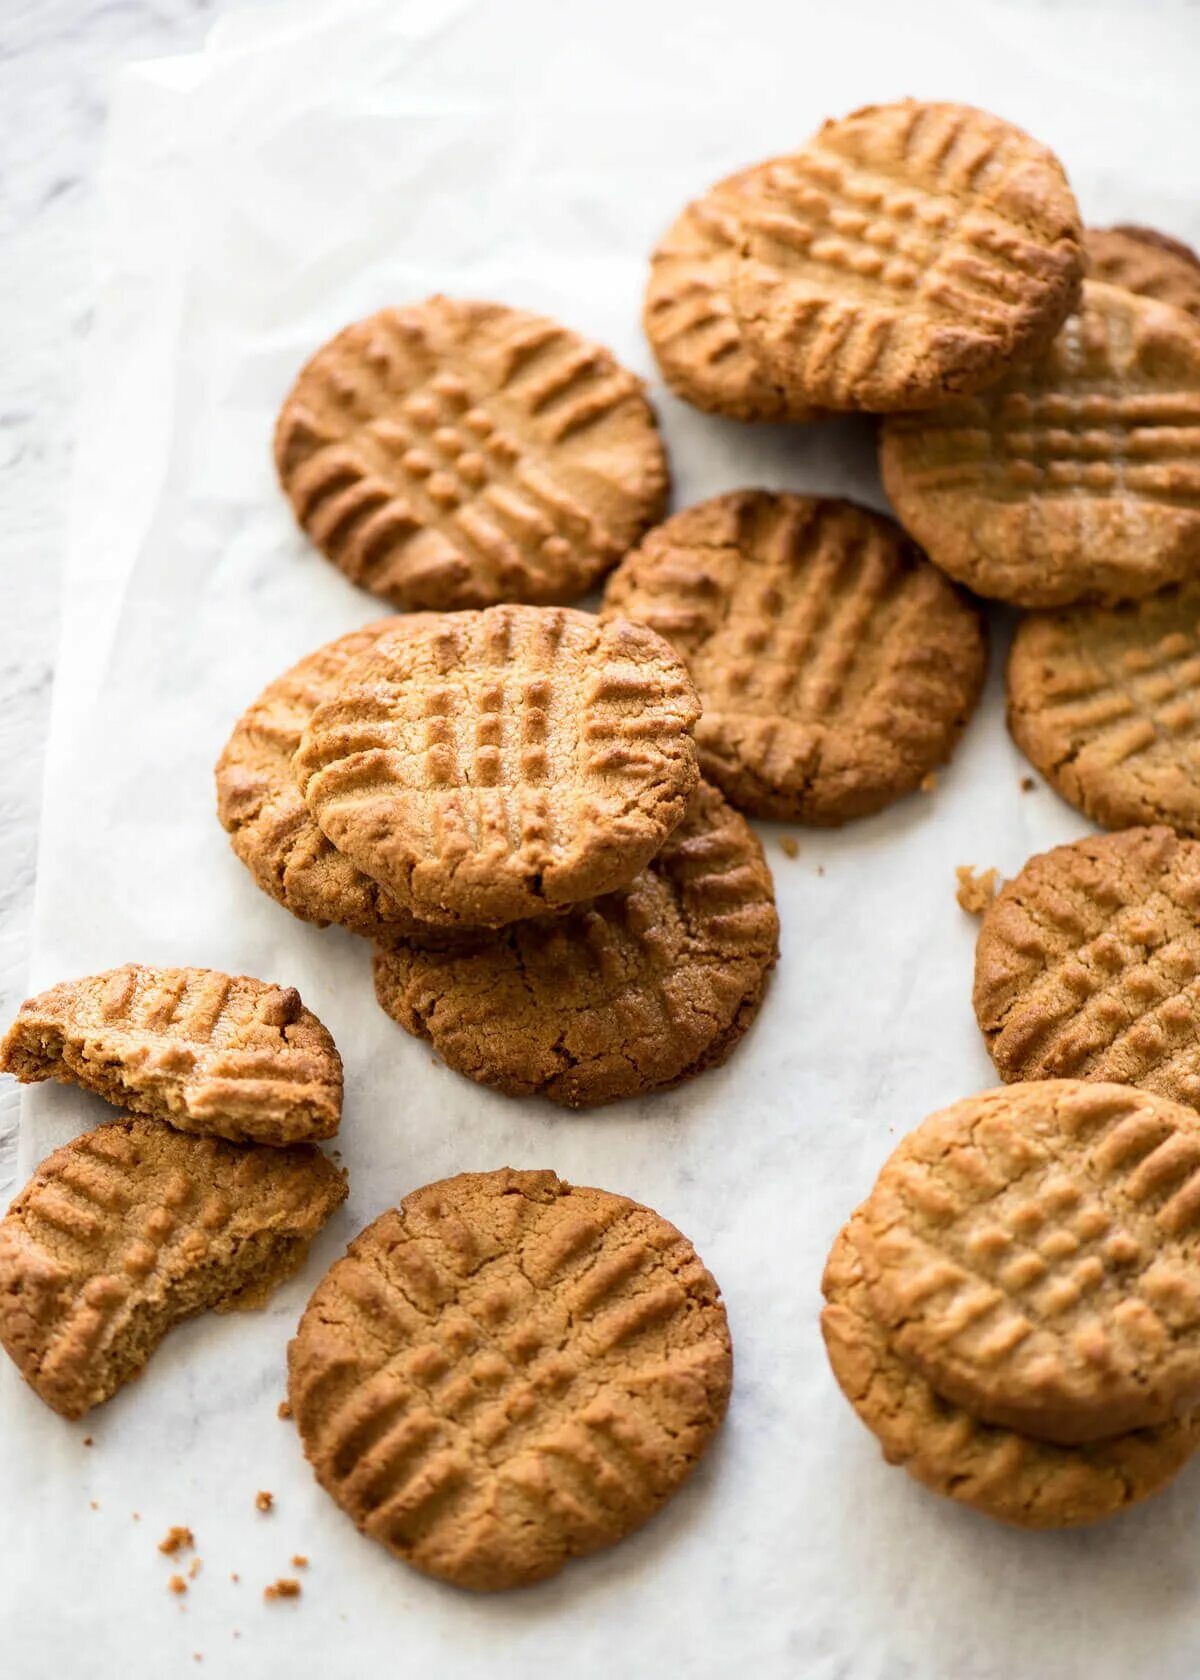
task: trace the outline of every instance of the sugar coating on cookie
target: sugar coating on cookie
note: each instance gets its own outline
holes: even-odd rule
[[[640,381],[604,349],[546,318],[493,303],[433,298],[415,306],[384,310],[343,330],[305,365],[281,410],[274,439],[280,481],[309,537],[355,582],[399,606],[440,610],[480,607],[508,599],[551,604],[578,598],[604,574],[663,510],[668,480],[664,450]]]
[[[1200,1109],[1200,842],[1183,840],[1161,825],[1084,838],[1031,858],[985,913],[976,948],[973,1006],[993,1060],[1005,1081],[1071,1077],[1127,1083]]]
[[[740,241],[742,213],[752,198],[766,188],[774,163],[764,163],[725,178],[680,213],[653,251],[643,313],[645,331],[665,381],[678,396],[704,410],[737,419],[772,421],[813,419],[812,407],[792,400],[757,359],[737,319],[732,300],[733,271]]]
[[[79,1417],[137,1374],[172,1326],[203,1310],[231,1311],[261,1306],[279,1283],[301,1266],[312,1238],[347,1194],[344,1176],[311,1144],[274,1148],[189,1136],[155,1119],[120,1117],[77,1138],[44,1161],[0,1222],[0,1342],[42,1400],[65,1417]]]
[[[1200,257],[1184,243],[1150,229],[1131,225],[1119,225],[1110,229],[1085,229],[1085,246],[1091,278],[1123,288],[1184,310],[1200,322]]]
[[[686,817],[631,885],[554,920],[528,921],[473,937],[459,933],[448,946],[408,938],[379,943],[375,968],[376,993],[383,1008],[409,1032],[429,1039],[442,1061],[460,1073],[514,1096],[542,1095],[570,1107],[591,1106],[675,1084],[725,1060],[756,1017],[778,949],[778,924],[771,877],[758,839],[715,789],[700,785]]]
[[[821,1282],[826,1301],[820,1324],[833,1376],[863,1422],[879,1440],[885,1458],[934,1491],[996,1519],[1027,1529],[1054,1529],[1084,1525],[1108,1518],[1162,1489],[1200,1447],[1200,1413],[1151,1429],[1134,1431],[1083,1446],[1059,1446],[979,1421],[963,1408],[941,1398],[922,1375],[898,1356],[873,1309],[855,1242],[858,1220],[852,1220],[836,1238]]]
[[[395,900],[423,920],[491,926],[556,909],[629,883],[681,819],[698,774],[692,730],[700,709],[685,665],[664,640],[642,625],[556,608],[501,606],[483,612],[436,616],[419,632],[386,638],[351,671],[337,696],[314,711],[293,762],[308,809],[336,849],[383,885]]]
[[[1083,269],[1079,214],[1061,166],[1051,153],[1017,128],[987,113],[963,105],[909,101],[868,107],[826,124],[803,149],[770,165],[766,191],[756,192],[744,207],[733,284],[734,309],[753,355],[792,399],[821,408],[887,411],[927,407],[994,382],[1012,361],[1034,354],[1051,339],[1075,301]]]
[[[985,1091],[926,1119],[893,1151],[862,1209],[857,1243],[873,1308],[899,1353],[942,1394],[979,1418],[1067,1446],[1162,1424],[1196,1409],[1200,1398],[1200,1270],[1195,1259],[1200,1216],[1200,1117],[1195,1110],[1125,1085],[1048,1079]]]
[[[603,610],[645,622],[671,642],[687,661],[703,707],[696,734],[701,769],[740,809],[757,816],[829,824],[872,813],[919,787],[930,771],[949,757],[978,699],[986,668],[986,635],[979,611],[918,552],[892,520],[844,501],[748,490],[719,496],[686,509],[653,530],[608,580]]]
[[[1026,756],[1067,801],[1106,828],[1165,823],[1185,835],[1200,836],[1200,583],[1187,583],[1136,602],[1114,607],[1080,607],[1066,612],[1027,614],[1017,624],[1007,666],[1008,721],[1013,737]]]
[[[129,963],[121,968],[61,983],[25,1002],[0,1046],[0,1069],[27,1083],[51,1079],[78,1085],[117,1105],[164,1120],[183,1131],[275,1145],[334,1136],[342,1114],[342,1062],[330,1033],[291,988],[202,968],[168,968]]]
[[[620,1195],[569,1185],[550,1172],[502,1170],[450,1178],[415,1192],[363,1231],[318,1287],[289,1348],[289,1395],[301,1440],[319,1481],[362,1530],[418,1569],[480,1592],[529,1584],[557,1573],[568,1560],[617,1542],[653,1516],[695,1466],[724,1417],[733,1374],[729,1330],[718,1287],[685,1237],[659,1215]]]
[[[338,638],[311,653],[269,684],[237,722],[216,766],[218,814],[236,855],[248,867],[257,885],[298,918],[323,926],[335,922],[365,936],[389,930],[410,931],[419,926],[412,915],[394,901],[380,884],[336,850],[317,825],[302,798],[291,763],[314,710],[336,695],[349,669],[386,635],[407,633],[425,623],[425,614],[388,617]]]
[[[1200,564],[1200,331],[1181,311],[1118,288],[1088,281],[1079,308],[1043,355],[1012,370],[988,390],[919,415],[890,416],[882,428],[880,461],[885,487],[902,524],[940,567],[978,593],[1031,609],[1139,598],[1187,576]]]

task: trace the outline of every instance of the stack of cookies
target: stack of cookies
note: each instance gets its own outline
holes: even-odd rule
[[[1107,1517],[1163,1487],[1200,1445],[1200,1307],[1195,1256],[1200,1224],[1200,1115],[1173,1102],[1122,1085],[1053,1080],[986,1091],[925,1120],[891,1155],[869,1196],[837,1237],[825,1271],[822,1329],[835,1378],[889,1459],[934,1490],[1007,1522],[1036,1529],[1079,1525]]]
[[[236,728],[217,769],[220,813],[236,850],[265,889],[305,920],[338,922],[376,939],[376,990],[382,1006],[409,1031],[430,1040],[447,1065],[502,1091],[584,1106],[670,1086],[724,1060],[756,1015],[777,950],[778,925],[769,870],[749,825],[698,775],[694,731],[700,707],[683,661],[659,635],[640,623],[555,607],[508,606],[389,619],[320,650],[269,687]]]

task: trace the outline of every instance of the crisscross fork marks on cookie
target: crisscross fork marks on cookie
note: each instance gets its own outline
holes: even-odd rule
[[[1200,1118],[1175,1103],[1115,1085],[1047,1080],[970,1098],[924,1123],[892,1156],[865,1207],[862,1256],[873,1301],[898,1348],[940,1392],[983,1419],[1068,1444],[1156,1424],[1192,1406],[1200,1389],[1200,1282],[1191,1256],[1200,1219]]]
[[[548,1173],[464,1175],[424,1190],[362,1235],[316,1293],[289,1353],[293,1409],[317,1475],[364,1529],[421,1568],[474,1588],[509,1585],[555,1572],[569,1556],[615,1540],[648,1517],[695,1461],[724,1408],[730,1370],[727,1331],[715,1286],[684,1239],[649,1211],[602,1192],[567,1189]]]

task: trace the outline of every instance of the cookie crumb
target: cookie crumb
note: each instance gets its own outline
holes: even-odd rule
[[[794,859],[799,854],[799,845],[795,838],[791,836],[785,836],[780,839],[780,845],[781,849],[788,858]]]
[[[177,1525],[171,1527],[164,1538],[158,1543],[158,1548],[161,1553],[171,1555],[183,1549],[192,1549],[194,1545],[194,1537],[192,1531],[186,1526]]]
[[[139,1512],[135,1511],[131,1513],[132,1520],[136,1522],[141,1520]]]
[[[264,1490],[259,1490],[256,1495],[255,1503],[258,1510],[263,1513],[270,1512],[273,1508],[273,1495],[270,1491]]]
[[[280,1578],[264,1589],[264,1599],[269,1600],[285,1598],[298,1598],[301,1594],[301,1585],[295,1578]]]
[[[240,1575],[235,1572],[231,1572],[230,1581],[236,1584],[240,1583]]]
[[[956,866],[956,875],[958,882],[956,893],[957,902],[963,910],[972,915],[982,915],[992,903],[997,893],[997,870],[993,867],[977,875],[973,866]]]
[[[98,1502],[94,1500],[89,1501],[90,1509],[94,1511],[98,1511],[100,1507]]]
[[[89,1448],[94,1445],[94,1438],[90,1435],[83,1437],[82,1445]]]
[[[935,791],[939,782],[939,778],[937,772],[930,770],[922,779],[919,785],[920,791],[927,794]]]
[[[299,1569],[306,1569],[309,1564],[309,1560],[307,1556],[302,1554],[294,1554],[291,1559],[292,1566]]]
[[[1026,776],[1021,779],[1020,787],[1022,792],[1027,793],[1033,791],[1037,785],[1033,777]]]
[[[197,1557],[193,1557],[188,1569],[188,1576],[189,1580],[194,1580],[199,1573],[202,1567],[202,1561]]]
[[[170,1592],[176,1595],[182,1595],[187,1593],[188,1589],[187,1584],[182,1575],[176,1574],[169,1577],[167,1585]]]
[[[289,1401],[286,1399],[280,1401],[277,1410],[277,1417],[282,1420],[290,1419],[292,1416],[292,1409]]]

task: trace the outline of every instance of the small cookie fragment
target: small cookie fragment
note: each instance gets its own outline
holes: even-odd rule
[[[114,1104],[167,1121],[178,1130],[241,1141],[281,1145],[330,1137],[337,1132],[342,1106],[342,1064],[330,1033],[291,988],[202,968],[166,968],[129,964],[111,971],[62,983],[25,1002],[0,1047],[0,1069],[27,1083],[50,1079],[79,1085]]]
[[[45,1159],[0,1223],[0,1342],[42,1400],[66,1418],[78,1418],[137,1374],[172,1326],[204,1310],[230,1311],[259,1306],[303,1262],[309,1242],[347,1194],[345,1179],[314,1146],[240,1146],[212,1138],[189,1136],[155,1119],[120,1117],[77,1138]]]
[[[747,490],[716,497],[680,512],[649,534],[608,580],[604,614],[622,614],[648,625],[672,643],[687,661],[703,707],[695,735],[702,773],[750,815],[828,825],[875,812],[918,787],[934,766],[947,760],[978,699],[986,668],[986,631],[979,611],[918,553],[892,520],[846,501]]]
[[[984,1091],[924,1120],[892,1153],[862,1209],[855,1239],[874,1311],[898,1354],[946,1398],[980,1419],[1058,1444],[1075,1445],[1167,1423],[1200,1407],[1200,1279],[1194,1258],[1200,1222],[1200,1114],[1163,1098],[1117,1084],[1048,1079]]]
[[[1182,839],[1166,827],[1142,827],[1082,839],[1033,857],[1005,888],[984,918],[977,943],[973,1000],[976,1016],[998,1071],[1006,1081],[1069,1077],[1129,1084],[1200,1110],[1200,842]]]
[[[273,1583],[264,1588],[264,1599],[268,1601],[279,1599],[293,1599],[301,1596],[302,1589],[299,1581],[293,1578],[279,1578]]]
[[[766,189],[749,197],[741,212],[741,240],[733,278],[734,308],[751,353],[791,400],[821,408],[877,411],[924,408],[995,382],[1010,364],[1039,352],[1056,332],[1075,301],[1083,268],[1079,214],[1061,166],[1050,152],[1012,124],[967,106],[907,100],[870,106],[826,123],[803,149],[768,166]]]
[[[980,915],[985,912],[994,899],[998,890],[997,882],[998,870],[993,866],[977,874],[971,865],[956,866],[957,883],[956,898],[959,905],[967,914]]]
[[[274,1501],[273,1493],[266,1490],[259,1490],[256,1495],[255,1500],[256,1509],[263,1514],[269,1512],[273,1509]]]
[[[492,303],[433,297],[420,304],[380,312],[343,330],[307,362],[281,410],[274,439],[279,478],[298,520],[314,542],[351,580],[400,607],[456,610],[509,601],[550,604],[572,601],[593,586],[663,510],[669,478],[662,443],[640,381],[602,348],[548,319]]]
[[[606,621],[570,609],[507,605],[481,612],[431,616],[421,630],[385,639],[352,669],[338,696],[314,711],[293,764],[313,818],[336,847],[424,921],[494,926],[549,911],[628,884],[681,819],[698,774],[692,731],[700,708],[682,660],[654,631],[625,620]]]
[[[290,1391],[303,1446],[319,1481],[362,1530],[419,1570],[480,1592],[528,1584],[556,1574],[568,1560],[614,1543],[649,1520],[693,1469],[724,1418],[733,1371],[728,1325],[719,1290],[686,1238],[660,1216],[620,1195],[566,1184],[550,1172],[504,1170],[462,1175],[424,1187],[366,1228],[318,1286],[288,1351]]]
[[[743,215],[751,199],[766,190],[775,163],[765,163],[727,177],[684,208],[653,251],[643,313],[645,331],[663,377],[677,395],[702,410],[742,420],[780,421],[813,419],[815,413],[807,404],[794,402],[771,378],[752,350],[733,308],[732,289]]]
[[[172,1594],[179,1596],[186,1594],[188,1590],[188,1586],[184,1577],[178,1574],[174,1574],[168,1578],[167,1587]]]
[[[1023,1528],[1050,1529],[1078,1526],[1102,1520],[1161,1490],[1200,1447],[1200,1414],[1082,1446],[1061,1447],[981,1422],[937,1393],[923,1377],[899,1357],[873,1310],[855,1243],[856,1219],[835,1240],[822,1281],[826,1303],[820,1323],[831,1368],[845,1396],[881,1444],[885,1458],[934,1491],[1000,1520]]]
[[[319,705],[335,697],[349,669],[384,637],[413,630],[426,622],[421,614],[388,617],[337,639],[312,652],[269,684],[237,722],[215,770],[218,816],[239,859],[247,866],[257,885],[298,918],[323,926],[333,923],[370,937],[388,929],[413,930],[418,924],[379,884],[336,850],[317,825],[304,802],[292,770],[292,761],[308,722]]]
[[[1042,356],[1016,367],[985,392],[919,415],[889,417],[882,428],[880,460],[885,487],[902,525],[944,571],[977,593],[1028,608],[1054,608],[1085,600],[1118,601],[1141,597],[1192,574],[1200,560],[1200,330],[1179,310],[1091,280],[1084,284],[1081,306]]]
[[[1122,607],[1080,607],[1070,611],[1026,615],[1018,623],[1010,650],[1006,676],[1009,729],[1022,752],[1064,799],[1106,829],[1166,823],[1183,835],[1200,836],[1200,583],[1190,582]]]
[[[1130,225],[1118,225],[1110,229],[1085,229],[1085,247],[1089,263],[1089,274],[1093,279],[1129,290],[1183,310],[1200,322],[1200,257],[1186,244],[1151,229]]]
[[[180,1525],[176,1525],[169,1528],[167,1534],[158,1544],[158,1550],[162,1553],[169,1555],[173,1554],[182,1549],[192,1549],[194,1545],[194,1538],[190,1528]]]
[[[405,1030],[429,1040],[448,1067],[512,1096],[542,1095],[570,1107],[591,1106],[674,1085],[726,1060],[757,1014],[778,949],[778,922],[770,873],[756,836],[716,790],[701,784],[684,820],[631,885],[558,918],[543,918],[472,936],[458,932],[451,942],[397,940],[377,945],[374,982],[379,1003]]]

